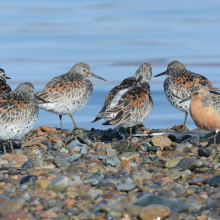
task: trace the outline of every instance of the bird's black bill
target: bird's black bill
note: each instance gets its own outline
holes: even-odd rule
[[[167,73],[167,71],[165,71],[159,74],[154,76],[155,77],[161,76],[162,75],[166,75]]]
[[[190,96],[180,101],[179,103],[181,103],[192,99],[192,98],[191,94]]]
[[[11,79],[11,78],[6,76],[6,79]]]
[[[46,101],[35,94],[35,97],[40,100],[44,102],[46,102]]]
[[[94,74],[93,72],[91,75],[91,77],[97,78],[102,80],[106,81],[108,81],[103,78],[99,76]]]
[[[143,78],[142,76],[139,76],[137,80],[137,83],[141,83],[141,82]]]

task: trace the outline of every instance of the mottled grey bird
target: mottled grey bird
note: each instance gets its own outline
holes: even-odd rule
[[[32,129],[38,117],[39,109],[35,97],[34,86],[30,83],[26,82],[19,85],[13,92],[6,93],[0,95],[0,137],[4,142],[9,140],[11,147],[12,153],[14,153],[12,139],[18,138],[22,137]],[[3,143],[4,149],[5,154],[7,152]]]
[[[105,79],[92,73],[88,64],[81,62],[76,64],[66,73],[62,75],[57,76],[47,83],[43,90],[40,91],[36,94],[47,102],[38,101],[39,107],[42,109],[58,114],[60,119],[61,129],[63,132],[62,119],[62,115],[68,114],[71,118],[74,124],[75,128],[77,128],[76,124],[72,116],[72,114],[85,106],[89,100],[93,90],[92,82],[87,78],[94,77],[106,81]]]
[[[113,88],[109,93],[106,98],[104,105],[102,109],[98,114],[93,122],[97,121],[103,118],[107,121],[102,125],[108,125],[117,126],[120,128],[125,128],[130,127],[130,138],[132,142],[132,127],[138,123],[143,121],[143,120],[147,119],[151,111],[153,105],[153,101],[150,92],[150,88],[149,83],[151,79],[152,75],[152,69],[150,64],[144,62],[139,68],[133,76],[128,78],[124,79],[121,84]],[[123,134],[123,139],[125,139],[124,136]]]
[[[189,97],[194,86],[200,86],[198,85],[204,86],[208,88],[213,88],[212,83],[205,77],[199,74],[197,74],[186,69],[184,65],[181,63],[177,61],[173,61],[168,64],[167,70],[155,76],[156,77],[163,75],[168,75],[164,82],[164,90],[167,98],[171,105],[172,105],[180,110],[185,113],[185,118],[184,123],[182,127],[183,130],[185,130],[185,126],[189,111],[190,104],[190,100],[180,103],[181,100],[187,97]]]

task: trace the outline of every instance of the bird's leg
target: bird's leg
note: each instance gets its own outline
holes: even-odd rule
[[[63,132],[62,119],[62,115],[59,115],[61,128],[61,132]]]
[[[121,127],[120,129],[122,134],[123,140],[125,140],[125,137],[123,132],[123,128]]]
[[[69,114],[69,115],[71,118],[74,124],[75,128],[76,130],[77,128],[77,126],[72,116],[72,114]]]
[[[4,154],[6,154],[6,150],[5,143],[3,140],[3,144]]]
[[[215,131],[214,133],[216,134],[212,136],[204,139],[201,139],[201,141],[205,141],[209,139],[214,138],[214,147],[216,144],[216,138],[218,134],[219,133]]]
[[[130,132],[130,140],[132,143],[132,127],[129,128]]]
[[[10,139],[9,142],[11,147],[12,153],[13,155],[14,153],[14,151],[12,139]]]
[[[184,123],[182,127],[183,132],[185,130],[185,126],[188,115],[187,111],[185,114],[185,116]]]

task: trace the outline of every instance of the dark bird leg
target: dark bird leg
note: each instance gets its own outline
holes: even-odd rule
[[[185,114],[185,118],[184,123],[182,127],[183,132],[185,130],[185,126],[188,115],[187,111]]]
[[[129,128],[130,132],[130,140],[132,143],[132,127]]]
[[[72,114],[69,114],[69,115],[71,118],[74,124],[75,128],[76,130],[77,128],[77,126],[72,116]]]
[[[14,153],[14,151],[12,139],[10,139],[9,142],[11,147],[12,153],[13,155]]]
[[[214,133],[216,134],[212,136],[204,139],[201,139],[201,141],[205,141],[209,139],[214,138],[214,146],[216,146],[216,138],[218,134],[219,133],[215,131]]]
[[[121,127],[120,129],[122,134],[123,140],[125,140],[124,133],[123,132],[123,128]]]
[[[61,132],[63,132],[62,119],[62,115],[59,115],[61,128]]]

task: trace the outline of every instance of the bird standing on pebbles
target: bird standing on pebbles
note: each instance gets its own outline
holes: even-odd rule
[[[214,137],[214,145],[216,145],[216,138],[217,134],[220,129],[220,94],[215,92],[219,90],[218,89],[199,86],[195,86],[190,96],[182,100],[181,103],[183,103],[189,100],[191,101],[190,108],[190,114],[193,120],[197,126],[206,129],[210,130],[215,132],[215,135],[211,137],[204,139],[205,140],[209,139],[213,137]]]
[[[185,118],[184,123],[182,127],[183,130],[185,130],[185,126],[189,111],[190,103],[192,101],[188,100],[180,103],[181,100],[190,96],[192,90],[194,86],[199,86],[199,85],[204,86],[208,88],[213,88],[212,83],[205,77],[199,74],[194,73],[186,69],[184,65],[181,63],[177,61],[173,61],[168,64],[167,70],[155,76],[156,77],[163,75],[168,75],[164,82],[164,90],[167,98],[171,105],[172,105],[180,110],[185,113]],[[195,81],[195,85],[194,84]]]
[[[4,70],[0,68],[0,94],[11,92],[11,90],[10,86],[6,83],[6,79],[12,79],[8,77],[7,77]]]
[[[105,79],[92,73],[88,64],[81,62],[76,64],[66,73],[62,75],[57,76],[47,83],[43,90],[40,91],[36,94],[47,102],[38,101],[39,106],[41,109],[55,113],[59,115],[61,127],[61,131],[63,132],[62,119],[62,115],[68,114],[71,118],[73,122],[76,130],[77,126],[72,116],[72,114],[85,106],[89,100],[93,90],[92,82],[87,78],[94,77],[106,81]]]
[[[103,118],[107,121],[102,125],[108,125],[117,126],[120,128],[125,128],[130,127],[130,138],[132,142],[132,127],[138,123],[143,121],[143,120],[147,119],[151,111],[153,105],[153,101],[150,92],[150,88],[149,83],[151,79],[152,75],[152,69],[150,64],[144,62],[139,68],[133,76],[128,78],[124,79],[121,84],[113,88],[109,93],[106,98],[104,105],[102,109],[98,114],[93,122],[97,121]],[[124,135],[122,130],[123,139],[125,139]]]
[[[0,137],[4,142],[9,140],[11,147],[12,153],[14,154],[13,144],[12,143],[12,139],[18,138],[22,137],[32,129],[38,117],[39,109],[35,97],[40,98],[35,95],[33,84],[27,82],[19,85],[13,92],[6,93],[0,95]],[[6,153],[6,149],[3,143],[4,153]]]

